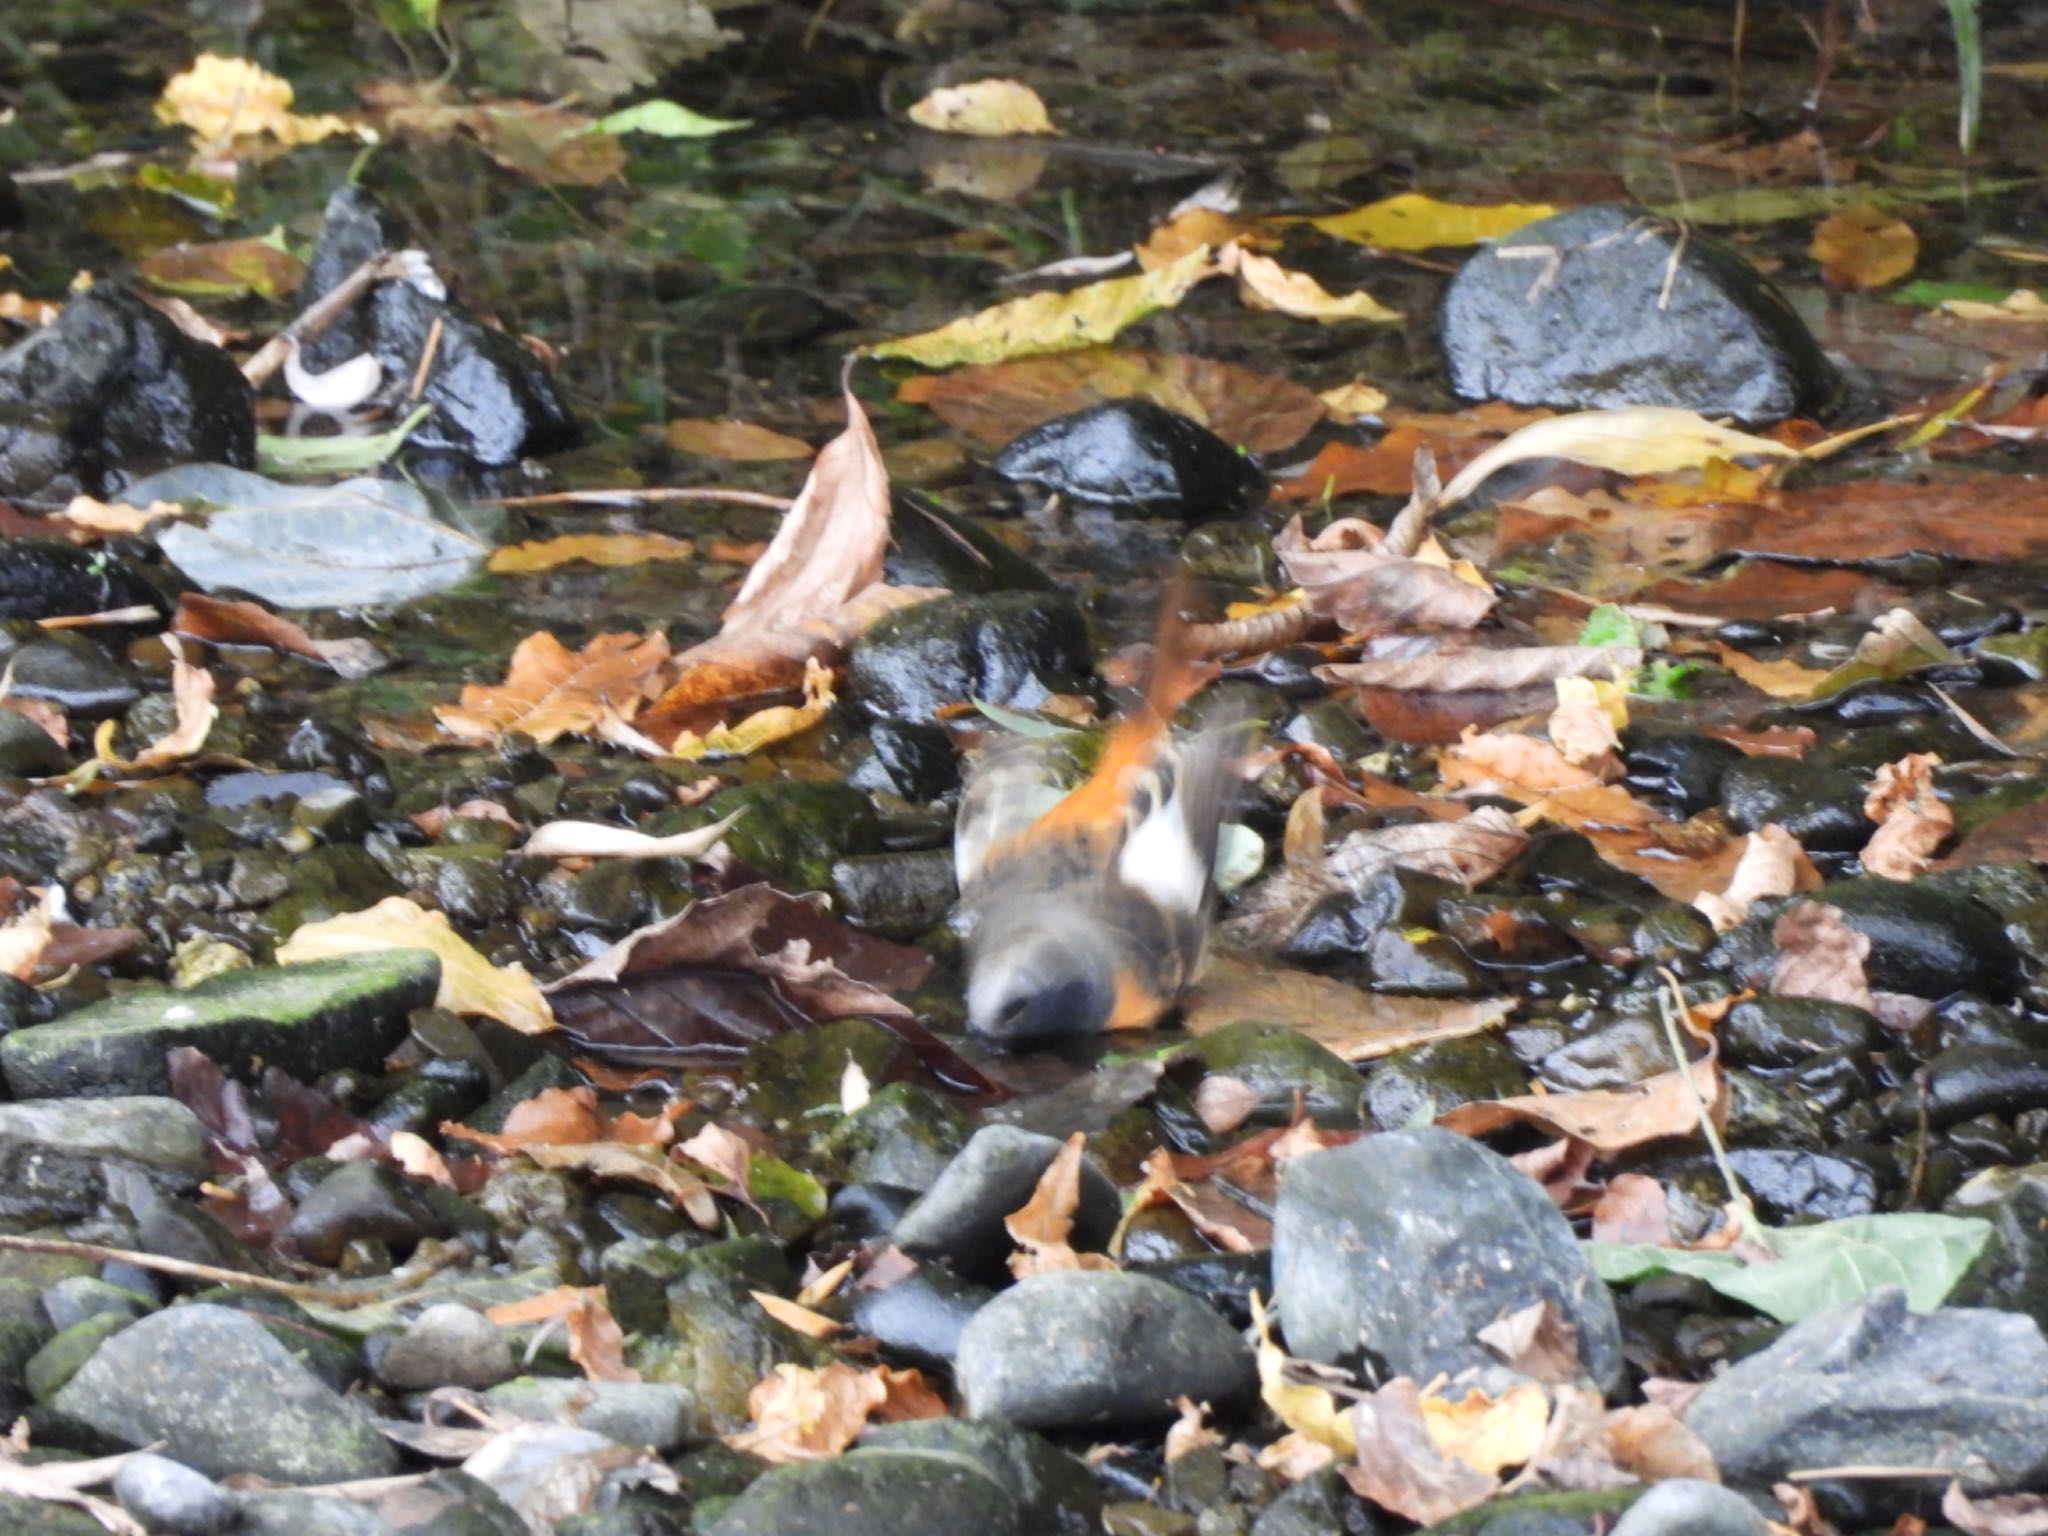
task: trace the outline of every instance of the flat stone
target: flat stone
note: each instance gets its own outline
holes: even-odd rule
[[[1121,1272],[1067,1271],[1027,1277],[982,1308],[959,1336],[954,1375],[968,1415],[1039,1429],[1162,1423],[1174,1417],[1174,1400],[1183,1395],[1220,1406],[1248,1393],[1256,1376],[1252,1354],[1240,1334],[1200,1300],[1153,1278]]]
[[[193,1189],[210,1174],[204,1129],[190,1109],[170,1097],[124,1096],[87,1101],[35,1100],[0,1105],[0,1216],[33,1221],[71,1221],[91,1214],[104,1200],[109,1168],[130,1168],[164,1189]]]
[[[194,1046],[230,1073],[245,1075],[272,1064],[307,1082],[339,1067],[374,1069],[405,1036],[407,1013],[432,1001],[439,984],[440,961],[428,950],[390,950],[287,966],[232,971],[184,992],[152,986],[89,1006],[50,1023],[20,1030],[0,1041],[0,1070],[17,1098],[165,1094],[171,1087],[164,1054],[175,1045]]]
[[[1430,1127],[1380,1135],[1295,1159],[1286,1166],[1275,1214],[1274,1289],[1290,1351],[1310,1359],[1333,1363],[1363,1348],[1379,1356],[1391,1373],[1426,1381],[1438,1374],[1500,1365],[1500,1357],[1476,1338],[1481,1329],[1533,1303],[1548,1301],[1576,1328],[1582,1371],[1604,1390],[1618,1382],[1623,1362],[1614,1299],[1588,1263],[1565,1218],[1537,1183],[1479,1143],[1446,1130]]]
[[[322,1483],[388,1475],[399,1469],[396,1454],[356,1408],[323,1383],[253,1318],[227,1307],[190,1303],[142,1318],[105,1342],[52,1400],[56,1412],[124,1445],[140,1446],[161,1442],[164,1454],[212,1477],[247,1471],[281,1483]]]

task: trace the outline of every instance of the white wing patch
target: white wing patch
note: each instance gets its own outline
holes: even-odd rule
[[[957,884],[964,890],[972,882],[991,848],[1024,830],[1064,797],[1065,791],[1055,779],[1045,753],[1034,745],[1019,744],[999,749],[977,766],[970,775],[956,819],[955,859]]]
[[[1164,909],[1193,914],[1201,910],[1211,872],[1205,869],[1189,834],[1185,812],[1177,791],[1164,797],[1129,831],[1119,855],[1117,873],[1122,882],[1141,891]]]

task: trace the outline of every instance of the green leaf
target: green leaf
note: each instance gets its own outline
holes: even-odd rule
[[[1934,308],[1955,300],[1996,304],[2004,301],[2012,291],[2010,286],[1975,282],[1944,282],[1921,280],[1900,286],[1887,296],[1894,302],[1917,307]]]
[[[1958,139],[1962,152],[1967,155],[1973,150],[1981,120],[1983,64],[1979,16],[1979,0],[1946,0],[1956,44],[1961,101],[1959,110]]]
[[[1919,1213],[1863,1216],[1803,1227],[1764,1230],[1757,1235],[1780,1257],[1749,1263],[1726,1251],[1693,1251],[1638,1244],[1586,1243],[1595,1271],[1611,1283],[1624,1284],[1666,1272],[1700,1279],[1718,1292],[1789,1324],[1814,1316],[1886,1286],[1902,1286],[1912,1310],[1926,1312],[1940,1305],[1984,1248],[1991,1235],[1991,1223],[1978,1218]]]
[[[1642,697],[1669,700],[1679,700],[1689,698],[1694,678],[1705,670],[1701,663],[1692,661],[1673,663],[1657,660],[1652,662],[1646,673],[1638,673],[1630,688],[1632,694]]]
[[[438,25],[440,5],[440,0],[404,0],[407,10],[414,21],[421,29],[431,31]]]
[[[1618,605],[1602,604],[1591,612],[1581,630],[1577,643],[1583,646],[1641,649],[1644,643],[1636,622]]]
[[[1019,711],[978,697],[971,701],[977,711],[992,722],[1015,734],[1033,739],[1062,740],[1076,738],[1084,734],[1080,728],[1060,723],[1040,715]]]
[[[293,438],[259,434],[256,443],[259,467],[270,474],[314,476],[359,473],[382,464],[399,450],[409,436],[433,410],[432,404],[422,404],[396,426],[382,433],[365,436]]]
[[[626,108],[600,119],[594,126],[594,131],[613,134],[637,132],[668,138],[705,138],[751,126],[751,120],[721,120],[702,115],[672,100],[654,99]]]
[[[777,1158],[756,1153],[747,1162],[747,1180],[749,1193],[757,1200],[781,1199],[796,1207],[801,1214],[812,1219],[822,1218],[826,1214],[828,1202],[824,1188],[814,1177]]]

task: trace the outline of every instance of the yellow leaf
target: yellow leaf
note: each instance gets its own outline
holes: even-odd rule
[[[1328,323],[1351,318],[1390,323],[1403,318],[1361,290],[1341,297],[1329,293],[1310,275],[1285,268],[1272,258],[1245,251],[1236,245],[1225,246],[1218,264],[1237,278],[1241,298],[1252,307]]]
[[[1838,210],[1822,221],[1816,229],[1807,254],[1819,263],[1827,279],[1837,285],[1861,290],[1878,288],[1907,275],[1915,265],[1920,245],[1910,225],[1870,203],[1863,202]]]
[[[1470,245],[1499,238],[1556,212],[1550,205],[1517,205],[1473,206],[1445,203],[1421,194],[1406,193],[1338,214],[1310,220],[1314,227],[1335,238],[1391,250],[1420,250],[1438,247]]]
[[[715,755],[743,756],[802,733],[821,721],[836,702],[831,671],[813,657],[805,659],[804,702],[801,706],[779,705],[758,711],[731,727],[719,726],[701,736],[687,730],[680,733],[670,749],[673,756],[689,761]]]
[[[1042,100],[1032,88],[1016,80],[988,79],[935,90],[908,109],[911,122],[934,131],[985,137],[1056,133]]]
[[[201,147],[218,146],[238,137],[267,134],[289,146],[315,142],[335,134],[354,131],[348,122],[330,115],[308,118],[290,112],[295,93],[290,83],[247,60],[202,53],[191,68],[171,78],[156,106],[158,121],[188,127]]]
[[[1346,1457],[1356,1455],[1357,1448],[1352,1417],[1329,1390],[1285,1379],[1288,1356],[1272,1341],[1269,1322],[1260,1297],[1254,1291],[1251,1310],[1257,1335],[1257,1362],[1262,1399],[1289,1429]]]
[[[172,655],[172,693],[174,704],[174,725],[169,732],[144,747],[133,760],[125,762],[112,754],[113,720],[102,722],[95,735],[95,758],[99,764],[114,771],[165,767],[194,756],[200,751],[220,710],[213,702],[215,683],[208,670],[187,662],[177,636],[165,635],[164,643]]]
[[[1147,271],[1169,264],[1203,244],[1220,250],[1235,240],[1255,249],[1259,241],[1254,222],[1244,217],[1197,205],[1186,208],[1164,223],[1155,226],[1135,251],[1140,267]]]
[[[1522,1382],[1495,1399],[1478,1389],[1455,1401],[1426,1394],[1420,1400],[1421,1413],[1431,1441],[1438,1452],[1459,1461],[1488,1477],[1498,1476],[1504,1469],[1529,1463],[1541,1446],[1551,1410],[1547,1394],[1534,1382]]]
[[[1377,416],[1390,403],[1385,392],[1366,383],[1362,379],[1318,393],[1317,398],[1322,402],[1327,418],[1340,424],[1349,425],[1363,418]]]
[[[1728,646],[1716,644],[1714,648],[1720,665],[1744,682],[1774,698],[1790,700],[1803,700],[1811,697],[1815,689],[1829,674],[1824,671],[1806,668],[1788,659],[1764,660]]]
[[[989,308],[932,331],[863,348],[868,356],[906,359],[930,368],[999,361],[1012,357],[1073,350],[1107,342],[1131,325],[1158,311],[1176,306],[1196,284],[1219,271],[1205,245],[1150,273],[1095,282],[1069,292],[1036,294]]]
[[[428,910],[403,897],[389,897],[369,909],[299,926],[275,954],[279,963],[292,964],[350,954],[396,949],[429,949],[441,957],[442,971],[436,1005],[456,1012],[489,1016],[524,1034],[541,1034],[556,1028],[551,1008],[530,975],[518,964],[496,967],[453,931],[445,914]]]
[[[737,462],[800,460],[811,458],[815,450],[805,441],[744,421],[683,418],[670,421],[664,435],[669,447],[695,455]]]
[[[1448,506],[1473,493],[1487,478],[1508,465],[1534,459],[1562,459],[1633,476],[1664,474],[1703,466],[1712,460],[1745,457],[1799,458],[1799,451],[1783,444],[1715,424],[1696,413],[1679,408],[1642,406],[1580,412],[1549,418],[1522,428],[1467,464],[1445,487],[1437,505]]]
[[[629,533],[625,534],[578,534],[502,547],[492,553],[485,568],[494,573],[519,573],[545,570],[578,561],[609,567],[637,565],[653,561],[688,559],[695,551],[692,543],[658,534]]]

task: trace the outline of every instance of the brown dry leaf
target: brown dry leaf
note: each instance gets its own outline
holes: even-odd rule
[[[454,1177],[441,1153],[415,1131],[401,1130],[393,1133],[388,1144],[388,1150],[397,1166],[408,1175],[452,1191],[456,1188]]]
[[[935,89],[908,109],[909,120],[921,127],[939,132],[985,137],[1052,134],[1057,132],[1038,93],[1022,82],[1009,79],[986,79]]]
[[[1197,1404],[1184,1395],[1177,1398],[1174,1404],[1179,1416],[1176,1421],[1167,1431],[1164,1444],[1164,1460],[1170,1465],[1194,1450],[1222,1446],[1222,1437],[1205,1423],[1210,1407],[1205,1403]]]
[[[369,676],[390,666],[390,659],[367,639],[353,637],[331,640],[315,639],[301,626],[251,601],[228,601],[190,592],[183,594],[170,624],[174,633],[217,644],[265,646],[319,662],[347,680]]]
[[[1330,682],[1355,686],[1451,693],[1491,690],[1506,692],[1577,676],[1612,679],[1643,663],[1640,649],[1573,645],[1491,648],[1467,644],[1457,648],[1445,647],[1432,652],[1363,660],[1315,668],[1316,676]]]
[[[1958,868],[1987,863],[2048,863],[2048,801],[2038,801],[1997,815],[1968,834],[1953,852],[1938,862],[1936,868]]]
[[[711,757],[744,756],[803,734],[822,722],[837,702],[831,671],[812,656],[805,660],[802,703],[793,705],[774,705],[750,714],[732,726],[720,725],[701,735],[687,729],[679,733],[669,747],[668,756],[687,761]]]
[[[1816,687],[1829,676],[1827,672],[1804,667],[1787,658],[1765,660],[1717,642],[1712,648],[1721,666],[1745,683],[1776,699],[1803,700],[1811,697]]]
[[[427,910],[405,897],[390,897],[367,909],[299,926],[276,952],[278,963],[290,964],[351,954],[398,949],[429,949],[441,959],[441,976],[435,1005],[460,1013],[486,1015],[523,1034],[539,1035],[555,1028],[552,1011],[528,972],[515,962],[498,968],[454,931],[445,913]]]
[[[545,630],[527,637],[515,649],[503,685],[466,685],[457,706],[437,706],[435,714],[443,730],[463,741],[491,742],[518,731],[543,746],[570,732],[591,733],[608,711],[631,720],[647,696],[670,651],[665,635],[604,634],[577,651],[571,652]]]
[[[1005,1217],[1004,1227],[1020,1250],[1008,1261],[1012,1273],[1020,1279],[1029,1275],[1064,1270],[1111,1270],[1117,1266],[1103,1254],[1077,1253],[1070,1244],[1073,1215],[1079,1204],[1081,1168],[1086,1139],[1084,1133],[1076,1132],[1068,1138],[1042,1174],[1027,1204]]]
[[[800,1303],[769,1292],[753,1290],[748,1294],[766,1312],[778,1322],[807,1337],[823,1340],[845,1330],[846,1325]]]
[[[1548,736],[1568,764],[1584,767],[1612,760],[1620,749],[1618,729],[1628,724],[1627,694],[1617,685],[1580,677],[1557,679],[1555,686],[1558,703],[1545,722]]]
[[[1256,221],[1195,203],[1182,209],[1164,223],[1155,226],[1144,241],[1134,248],[1141,270],[1151,270],[1170,263],[1203,246],[1220,251],[1238,241],[1249,241],[1256,249],[1260,239],[1255,233]]]
[[[1550,1414],[1550,1400],[1541,1386],[1532,1381],[1516,1384],[1497,1396],[1475,1389],[1454,1400],[1431,1392],[1422,1395],[1419,1406],[1433,1446],[1440,1453],[1487,1477],[1498,1477],[1503,1470],[1531,1462],[1541,1445]]]
[[[1453,471],[1482,454],[1492,433],[1472,434],[1468,423],[1454,418],[1450,424],[1425,425],[1417,418],[1398,423],[1368,447],[1339,439],[1326,443],[1300,473],[1274,482],[1270,498],[1276,502],[1319,502],[1353,494],[1408,495],[1414,490],[1413,468],[1418,450],[1427,448],[1441,471]]]
[[[1183,1004],[1183,1026],[1197,1037],[1248,1019],[1291,1027],[1350,1062],[1371,1060],[1414,1045],[1480,1033],[1504,1020],[1517,1006],[1512,997],[1452,1001],[1370,992],[1343,982],[1299,970],[1263,967],[1220,951],[1211,956]]]
[[[1349,383],[1318,392],[1317,397],[1322,403],[1326,418],[1341,425],[1350,425],[1362,419],[1378,416],[1388,405],[1390,399],[1382,390],[1360,378]]]
[[[1342,1469],[1346,1481],[1361,1497],[1403,1518],[1426,1526],[1442,1522],[1489,1499],[1499,1488],[1498,1480],[1439,1450],[1431,1434],[1416,1382],[1401,1376],[1385,1384],[1353,1409],[1357,1440],[1357,1465]]]
[[[1704,892],[1694,897],[1691,904],[1708,917],[1717,931],[1725,932],[1743,922],[1756,900],[1792,894],[1795,890],[1812,888],[1821,882],[1801,846],[1780,824],[1769,823],[1744,837],[1741,856],[1726,887],[1720,892]]]
[[[1716,1482],[1721,1478],[1710,1449],[1669,1407],[1657,1403],[1613,1409],[1605,1416],[1604,1433],[1611,1453],[1616,1463],[1644,1483],[1682,1477]]]
[[[587,1379],[594,1381],[636,1382],[642,1379],[639,1372],[626,1364],[624,1357],[624,1332],[610,1311],[601,1288],[594,1288],[580,1295],[576,1304],[565,1313],[569,1355],[583,1370]]]
[[[701,1130],[675,1148],[676,1152],[718,1175],[728,1185],[727,1192],[756,1210],[750,1188],[750,1169],[754,1148],[744,1138],[714,1123],[707,1123]]]
[[[25,982],[33,978],[52,942],[55,925],[65,917],[66,905],[63,889],[54,884],[31,888],[37,901],[0,923],[0,973]]]
[[[170,731],[141,750],[133,760],[123,761],[111,753],[112,741],[117,721],[103,721],[94,738],[96,760],[110,770],[123,771],[168,767],[193,757],[201,750],[219,711],[212,701],[216,685],[211,673],[187,661],[177,636],[168,633],[162,638],[172,657],[172,693],[176,718]]]
[[[486,570],[496,574],[524,573],[548,570],[579,561],[605,567],[636,566],[652,562],[688,560],[694,553],[694,546],[688,541],[652,533],[573,534],[494,549],[486,563]]]
[[[596,1091],[586,1085],[567,1088],[550,1088],[514,1105],[507,1114],[501,1130],[495,1133],[472,1129],[457,1122],[443,1122],[442,1134],[467,1140],[501,1153],[517,1153],[539,1145],[580,1145],[604,1139],[602,1122],[596,1112]]]
[[[187,509],[180,503],[160,501],[141,508],[123,504],[109,504],[84,495],[76,496],[64,507],[51,515],[52,520],[61,520],[65,525],[101,534],[119,536],[141,536],[153,524],[162,519],[178,519],[187,515]]]
[[[1932,773],[1942,760],[1934,753],[1915,753],[1878,768],[1865,800],[1865,815],[1881,824],[1860,855],[1864,872],[1893,880],[1909,880],[1926,871],[1934,852],[1955,830],[1955,818],[1949,806],[1937,796]]]
[[[1875,1006],[1864,966],[1870,951],[1870,938],[1849,927],[1840,909],[1811,900],[1792,907],[1778,918],[1772,934],[1778,953],[1769,988],[1774,993],[1845,1003],[1868,1010]]]
[[[1576,1326],[1549,1300],[1539,1300],[1504,1316],[1476,1332],[1475,1339],[1494,1351],[1510,1368],[1538,1383],[1566,1385],[1577,1380],[1582,1371]],[[1499,1471],[1499,1466],[1489,1468],[1473,1462],[1481,1470]]]
[[[543,1168],[582,1171],[597,1179],[634,1183],[655,1191],[689,1216],[701,1228],[714,1231],[721,1223],[711,1188],[656,1150],[606,1141],[576,1145],[537,1144],[523,1148],[522,1154]]]
[[[1959,1482],[1951,1482],[1942,1497],[1941,1514],[1946,1521],[1969,1536],[2048,1536],[2048,1496],[2040,1493],[2021,1493],[1972,1498],[1965,1494]]]
[[[1825,280],[1836,286],[1862,290],[1879,288],[1910,274],[1918,258],[1919,242],[1911,226],[1871,202],[1860,202],[1833,212],[1817,226],[1807,254],[1819,263]]]
[[[732,462],[774,462],[810,459],[816,450],[800,439],[746,422],[732,419],[683,419],[670,420],[664,435],[668,446],[681,452]]]
[[[1491,587],[1474,572],[1461,573],[1445,563],[1398,555],[1383,548],[1384,536],[1378,528],[1357,519],[1340,519],[1313,539],[1305,536],[1298,515],[1273,539],[1273,548],[1290,580],[1301,587],[1315,612],[1334,618],[1351,635],[1368,635],[1423,626],[1467,630],[1480,622],[1498,601]]]
[[[443,82],[419,83],[379,80],[357,87],[375,122],[384,133],[440,140],[460,134],[472,140],[496,163],[531,180],[549,184],[596,186],[620,177],[626,165],[626,149],[620,135],[598,131],[591,117],[557,106],[521,101],[472,101],[458,98]]]
[[[1467,790],[1505,790],[1519,797],[1549,795],[1559,791],[1599,787],[1603,781],[1588,769],[1569,761],[1553,744],[1536,737],[1509,732],[1483,734],[1469,728],[1458,743],[1441,753],[1439,773],[1447,788]]]
[[[1592,1236],[1595,1241],[1664,1245],[1672,1241],[1668,1200],[1662,1185],[1648,1175],[1625,1173],[1614,1175],[1596,1202],[1592,1214]]]
[[[994,449],[1043,422],[1102,401],[1137,396],[1150,399],[1207,426],[1230,443],[1260,454],[1279,452],[1298,442],[1322,417],[1321,403],[1306,388],[1283,377],[1195,357],[1130,348],[1100,347],[962,368],[945,375],[921,374],[900,384],[897,399],[927,407],[946,424],[981,448]]]
[[[1352,319],[1394,324],[1402,319],[1400,312],[1391,310],[1362,290],[1339,297],[1328,292],[1310,275],[1284,267],[1270,257],[1254,253],[1233,242],[1222,247],[1217,256],[1220,269],[1236,278],[1241,299],[1252,307],[1325,323]]]
[[[500,1328],[546,1323],[566,1316],[591,1296],[603,1296],[602,1288],[564,1285],[536,1295],[483,1308],[483,1316]]]
[[[790,1364],[779,1365],[748,1394],[753,1428],[722,1437],[728,1445],[779,1466],[838,1454],[854,1441],[871,1418],[885,1422],[945,1416],[946,1407],[915,1370],[897,1371],[882,1366],[863,1371],[838,1360],[816,1369]]]
[[[71,728],[61,708],[47,700],[7,697],[4,687],[0,687],[0,709],[27,719],[44,731],[58,746],[68,748],[72,740]]]
[[[1470,1136],[1483,1136],[1504,1125],[1527,1122],[1585,1142],[1606,1155],[1667,1137],[1690,1136],[1699,1130],[1698,1102],[1717,1105],[1722,1093],[1715,1052],[1711,1045],[1706,1056],[1690,1064],[1684,1076],[1676,1068],[1620,1089],[1600,1089],[1571,1093],[1541,1093],[1463,1104],[1437,1117],[1436,1123]]]

